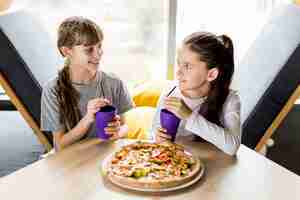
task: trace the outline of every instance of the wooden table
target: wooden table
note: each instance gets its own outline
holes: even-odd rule
[[[205,163],[206,169],[204,177],[198,182],[189,188],[171,192],[158,194],[150,194],[139,192],[133,192],[121,189],[115,186],[102,177],[100,171],[101,162],[105,156],[124,141],[112,142],[101,142],[95,139],[83,142],[70,147],[62,152],[50,156],[16,172],[12,174],[0,179],[0,199],[18,200],[22,199],[27,200],[36,200],[46,199],[57,200],[61,199],[66,200],[75,200],[79,199],[84,200],[105,200],[166,199],[190,200],[195,199],[200,199],[213,200],[211,199],[230,200],[238,199],[241,200],[265,200],[300,199],[300,178],[296,175],[253,151],[242,145],[239,150],[235,159],[224,154],[211,145],[204,143],[193,142],[185,138],[181,138],[179,143],[185,144],[194,153],[200,156],[201,160]]]

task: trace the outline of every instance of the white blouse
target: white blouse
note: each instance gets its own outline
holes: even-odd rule
[[[185,136],[195,134],[199,136],[209,142],[213,144],[220,149],[226,153],[234,156],[238,149],[241,142],[241,133],[240,110],[241,110],[240,99],[236,91],[230,90],[229,94],[223,106],[223,109],[221,113],[220,120],[224,128],[217,125],[205,119],[202,115],[198,113],[205,98],[200,98],[194,99],[188,98],[183,96],[178,87],[176,87],[169,96],[181,98],[189,108],[193,111],[190,117],[185,120],[181,120],[177,133],[179,135],[183,135]],[[153,138],[156,131],[160,126],[160,111],[163,107],[165,98],[168,94],[177,84],[172,83],[172,85],[162,92],[158,104],[157,110],[153,120],[152,131],[151,130]]]

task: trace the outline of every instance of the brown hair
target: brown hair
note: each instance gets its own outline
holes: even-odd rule
[[[211,89],[205,102],[201,107],[199,112],[203,117],[212,122],[218,125],[223,127],[220,121],[220,114],[222,111],[223,105],[229,93],[229,88],[232,78],[234,71],[234,66],[233,45],[232,41],[229,37],[225,35],[217,36],[211,33],[207,32],[197,32],[190,35],[184,40],[184,44],[188,46],[191,50],[199,55],[199,59],[207,64],[208,70],[216,67],[219,71],[218,77],[215,80],[211,82]]]
[[[60,47],[66,47],[71,48],[77,45],[93,45],[103,40],[103,34],[99,26],[87,18],[75,16],[76,17],[70,17],[64,20],[60,25],[58,31],[58,35],[57,46],[59,50],[63,57],[64,57]],[[79,100],[79,93],[72,85],[69,69],[70,61],[66,59],[63,69],[59,70],[57,82],[55,89],[55,93],[59,104],[60,121],[64,126],[66,131],[70,130],[81,120],[81,116],[78,104]]]

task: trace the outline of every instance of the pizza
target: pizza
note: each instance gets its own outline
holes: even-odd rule
[[[107,175],[109,180],[121,186],[126,186],[127,188],[148,189],[162,189],[175,187],[191,181],[198,175],[202,167],[199,159],[183,149],[185,148],[180,145],[168,142],[169,143],[160,143],[142,142],[140,141],[135,143],[124,146],[110,157],[107,163]]]

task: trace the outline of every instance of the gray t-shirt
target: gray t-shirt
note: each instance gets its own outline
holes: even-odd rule
[[[78,91],[80,95],[79,104],[79,108],[82,116],[86,115],[87,109],[87,105],[88,101],[92,99],[97,97],[104,98],[108,99],[117,109],[117,114],[122,114],[129,110],[133,107],[133,103],[128,91],[126,87],[122,81],[114,75],[99,71],[96,76],[95,81],[89,84],[84,84],[72,83],[73,87]],[[57,81],[57,77],[47,83],[43,89],[41,101],[41,130],[46,131],[55,132],[60,130],[64,130],[64,126],[60,123],[59,118],[59,112],[58,103],[57,99],[55,95],[55,88]],[[95,137],[96,135],[95,123],[94,122],[88,131],[87,137]]]

